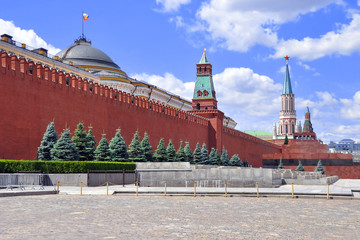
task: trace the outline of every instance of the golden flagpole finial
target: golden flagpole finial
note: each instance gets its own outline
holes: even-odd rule
[[[204,48],[204,53],[206,50],[206,48]]]

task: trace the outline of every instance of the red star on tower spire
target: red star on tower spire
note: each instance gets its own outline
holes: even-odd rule
[[[288,61],[290,57],[287,55],[284,57],[286,61]]]

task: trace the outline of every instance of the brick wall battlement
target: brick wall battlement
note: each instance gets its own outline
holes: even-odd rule
[[[44,66],[40,63],[36,64],[32,61],[28,61],[24,58],[19,58],[14,55],[10,56],[5,52],[1,52],[1,63],[2,71],[12,71],[14,75],[18,75],[22,78],[32,79],[36,78],[40,80],[52,81],[54,84],[58,84],[63,87],[71,87],[87,93],[90,95],[98,95],[119,102],[129,104],[152,111],[178,118],[184,120],[196,123],[201,125],[208,126],[209,120],[206,118],[194,114],[157,103],[155,101],[149,100],[123,92],[87,79],[83,79],[75,74],[67,73],[53,69],[49,66]]]

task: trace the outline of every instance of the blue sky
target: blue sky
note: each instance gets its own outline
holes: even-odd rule
[[[149,82],[191,100],[195,78],[195,65],[200,59],[204,48],[207,48],[207,56],[213,67],[214,81],[220,108],[228,116],[233,118],[238,124],[236,128],[240,130],[263,130],[272,132],[273,121],[279,122],[280,98],[284,78],[285,54],[290,56],[290,71],[292,84],[296,99],[297,118],[304,122],[305,105],[309,102],[314,130],[324,142],[338,141],[344,138],[360,139],[360,55],[360,1],[324,0],[303,0],[299,1],[277,0],[210,0],[206,1],[184,0],[151,0],[85,1],[54,1],[16,2],[4,1],[0,10],[0,34],[7,33],[14,36],[14,40],[36,47],[46,47],[54,54],[59,50],[72,45],[73,41],[81,35],[81,15],[83,10],[91,17],[85,24],[85,36],[92,41],[92,45],[108,54],[128,75]]]

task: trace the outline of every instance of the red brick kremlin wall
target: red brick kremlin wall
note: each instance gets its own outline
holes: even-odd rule
[[[6,53],[2,53],[0,59],[0,152],[0,158],[11,159],[36,159],[36,152],[47,126],[53,120],[59,137],[66,125],[73,132],[80,121],[86,126],[92,125],[97,142],[101,140],[101,134],[106,132],[108,141],[114,136],[117,128],[121,127],[121,133],[128,145],[137,129],[142,139],[145,130],[149,134],[150,142],[155,150],[161,137],[164,137],[166,146],[171,138],[177,150],[180,140],[190,141],[190,145],[193,150],[197,142],[206,143],[209,150],[216,142],[222,142],[230,155],[237,153],[254,166],[261,166],[261,154],[266,153],[280,153],[279,147],[259,139],[255,141],[253,136],[242,133],[235,134],[224,132],[220,141],[212,138],[216,135],[208,119],[189,113],[160,105],[92,82],[71,76],[67,73],[58,72],[22,59],[18,60],[16,56],[9,57]],[[30,75],[29,65],[33,65],[33,71]],[[67,77],[69,82],[68,87],[66,83]]]

